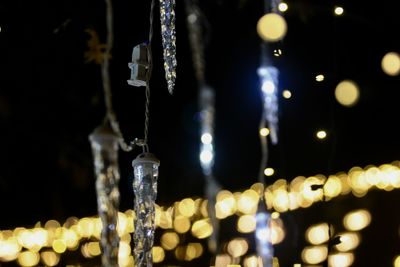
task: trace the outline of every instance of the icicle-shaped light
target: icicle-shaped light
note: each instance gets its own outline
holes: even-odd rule
[[[273,247],[271,242],[270,213],[265,209],[262,198],[256,215],[256,229],[255,233],[256,241],[256,247],[258,256],[261,257],[263,263],[263,267],[273,267]]]
[[[134,174],[133,189],[135,194],[134,207],[136,214],[134,221],[135,230],[134,231],[134,259],[136,267],[152,267],[152,249],[154,241],[154,232],[156,227],[155,222],[155,202],[157,195],[157,188],[158,170],[160,163],[158,159],[151,153],[141,153],[132,163]]]
[[[118,166],[118,138],[111,129],[105,126],[99,126],[89,137],[94,157],[95,172],[97,177],[96,180],[96,186],[98,209],[99,216],[103,224],[100,241],[102,250],[102,266],[113,267],[118,267],[118,258],[119,238],[117,228],[119,201],[120,195],[118,186],[120,177]]]
[[[165,75],[168,87],[169,94],[172,94],[174,90],[176,75],[176,68],[177,64],[176,55],[176,44],[175,21],[175,0],[160,0],[160,9],[161,31],[163,49],[164,63]]]
[[[278,121],[279,123],[278,114],[278,79],[279,73],[278,69],[272,66],[261,66],[258,70],[258,74],[260,78],[261,83],[261,87],[263,98],[263,105],[265,117],[267,121],[270,132],[271,141],[274,145],[278,143]]]

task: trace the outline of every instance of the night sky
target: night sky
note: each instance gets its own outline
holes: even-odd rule
[[[70,216],[93,216],[97,211],[92,157],[88,136],[102,121],[105,111],[99,65],[85,62],[84,56],[89,38],[86,29],[96,29],[103,43],[105,39],[105,6],[103,1],[60,0],[54,1],[0,0],[0,229],[12,229],[18,226],[32,227],[36,222],[52,219],[63,221]],[[288,24],[287,38],[272,46],[283,50],[283,55],[273,61],[280,71],[280,90],[289,89],[292,93],[292,99],[279,98],[280,140],[277,146],[270,145],[270,166],[276,170],[275,176],[266,178],[269,184],[281,177],[290,180],[299,175],[332,174],[357,166],[378,165],[399,159],[400,131],[398,124],[400,78],[386,75],[381,68],[381,59],[388,51],[400,52],[399,11],[394,0],[383,0],[378,2],[301,0],[287,2],[290,8],[285,14]],[[263,13],[263,1],[245,0],[201,0],[201,7],[209,23],[206,57],[206,80],[216,90],[215,175],[223,187],[232,191],[243,190],[256,182],[261,154],[258,133],[258,125],[262,109],[257,69],[260,63],[260,40],[256,31],[256,23]],[[156,11],[153,46],[154,68],[151,83],[150,150],[161,160],[158,203],[168,205],[185,197],[203,196],[204,182],[198,160],[199,136],[198,91],[193,69],[183,0],[177,0],[177,57],[178,63],[176,89],[174,96],[168,94],[163,68],[159,16]],[[288,234],[287,240],[277,247],[277,254],[282,260],[281,266],[290,266],[299,261],[304,242],[304,230],[311,224],[327,220],[339,225],[344,214],[355,208],[368,208],[373,216],[373,222],[363,234],[363,241],[356,253],[355,266],[391,266],[393,257],[400,253],[400,214],[395,208],[400,199],[399,191],[375,191],[360,199],[349,195],[328,203],[282,215]],[[134,45],[147,41],[149,1],[114,1],[114,29],[115,41],[111,63],[111,74],[114,105],[126,140],[143,137],[145,88],[130,87],[126,82],[130,77],[129,63]],[[133,207],[131,162],[140,151],[120,152],[121,189],[121,211]],[[360,100],[354,107],[346,108],[337,103],[334,96],[335,87],[342,79],[351,79],[360,86]],[[333,6],[342,4],[346,12],[340,18],[333,15]],[[314,134],[324,128],[328,134],[326,140],[318,140]],[[319,83],[314,80],[317,74],[324,74],[325,80]]]

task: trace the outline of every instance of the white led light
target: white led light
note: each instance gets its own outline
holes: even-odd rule
[[[208,150],[203,150],[200,154],[200,159],[201,163],[206,164],[210,164],[213,159],[213,155],[214,156],[212,151]]]
[[[275,91],[275,86],[273,82],[274,81],[268,80],[267,80],[263,82],[262,87],[263,92],[265,92],[267,94],[273,94]]]
[[[209,133],[204,133],[201,137],[201,142],[204,144],[211,144],[213,140],[213,138],[211,134]]]

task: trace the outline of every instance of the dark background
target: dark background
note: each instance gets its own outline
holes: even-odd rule
[[[0,229],[11,229],[18,226],[28,226],[51,219],[64,220],[70,216],[90,216],[96,214],[93,167],[88,135],[101,122],[105,112],[99,65],[92,63],[86,64],[84,57],[89,36],[84,29],[94,28],[105,42],[105,7],[102,1],[59,0],[51,1],[1,0],[0,5],[0,194]],[[288,24],[288,33],[284,41],[273,46],[284,51],[275,63],[280,70],[280,90],[289,89],[293,95],[289,101],[280,97],[280,143],[275,147],[270,147],[270,164],[277,172],[267,183],[283,177],[290,180],[299,175],[329,174],[347,170],[354,166],[388,163],[397,159],[400,146],[398,120],[400,78],[386,76],[379,65],[386,52],[399,51],[399,12],[395,1],[385,0],[373,4],[362,1],[343,2],[344,17],[333,17],[333,7],[341,2],[303,0],[288,1],[289,9],[285,14]],[[260,156],[258,125],[261,113],[260,89],[256,70],[259,65],[260,40],[256,32],[256,24],[263,11],[263,1],[201,0],[201,6],[210,24],[210,40],[206,49],[207,80],[216,90],[216,177],[224,188],[234,191],[249,187],[257,178]],[[166,205],[188,196],[202,196],[204,183],[198,161],[199,139],[197,87],[193,72],[183,1],[177,0],[177,52],[178,62],[176,92],[172,97],[168,94],[164,78],[158,11],[155,18],[154,55],[154,70],[151,85],[150,149],[161,161],[158,202]],[[398,229],[400,220],[396,207],[400,197],[398,192],[373,192],[361,199],[347,196],[323,205],[283,215],[288,234],[285,242],[276,248],[284,267],[299,261],[304,240],[303,233],[308,225],[328,219],[339,226],[343,215],[352,208],[369,208],[373,216],[373,222],[363,235],[363,241],[356,254],[355,266],[390,266],[394,256],[400,252]],[[114,1],[115,39],[111,68],[115,108],[126,140],[142,137],[144,118],[144,89],[127,86],[130,72],[127,66],[134,46],[147,40],[149,3],[145,1]],[[342,107],[334,100],[334,87],[342,79],[352,79],[360,85],[361,97],[359,103],[353,108]],[[121,211],[132,207],[131,161],[139,151],[120,154],[121,183]],[[315,139],[315,132],[326,128],[329,137],[322,141]],[[325,74],[325,81],[319,84],[315,81],[316,74]]]

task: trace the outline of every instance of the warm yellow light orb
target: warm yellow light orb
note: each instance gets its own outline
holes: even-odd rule
[[[366,210],[357,210],[351,212],[347,214],[346,215],[343,220],[343,223],[346,229],[352,231],[358,231],[363,229],[369,225],[371,221],[371,214]]]
[[[343,7],[337,6],[334,8],[334,13],[336,16],[340,16],[343,15],[344,11]]]
[[[395,258],[393,263],[394,267],[400,267],[400,255]]]
[[[325,78],[324,75],[320,74],[315,77],[315,78],[317,82],[321,82],[324,81]]]
[[[292,95],[291,91],[287,90],[284,90],[282,94],[285,99],[290,99]]]
[[[21,252],[18,256],[18,262],[20,266],[27,266],[25,267],[35,266],[39,263],[40,257],[38,253],[36,252],[31,251],[27,250],[28,251]]]
[[[259,35],[264,41],[275,42],[280,40],[283,39],[286,34],[287,30],[287,24],[285,20],[281,15],[274,13],[269,13],[264,15],[264,16],[260,18],[257,24],[257,31]]]
[[[306,232],[306,237],[307,241],[314,245],[319,245],[328,241],[329,237],[329,227],[327,223],[324,223],[320,224],[314,225],[308,228]]]
[[[348,107],[354,106],[357,102],[360,96],[359,89],[358,85],[353,81],[349,80],[344,80],[338,84],[335,90],[335,97],[338,102],[342,105]]]
[[[260,129],[260,135],[264,137],[265,137],[269,135],[270,131],[268,128],[264,128]]]
[[[288,4],[284,2],[281,2],[278,6],[279,11],[284,12],[286,12],[288,9]]]
[[[383,58],[381,64],[383,70],[386,74],[391,76],[395,76],[400,74],[400,56],[398,53],[394,52],[388,52]]]
[[[321,130],[317,132],[316,135],[318,139],[322,139],[321,140],[326,138],[327,136],[327,134],[325,130]]]
[[[322,262],[327,258],[328,254],[328,250],[326,246],[315,246],[311,247],[308,247],[304,248],[301,255],[304,262],[310,264],[317,264]]]
[[[264,174],[267,176],[272,176],[274,173],[275,172],[273,168],[267,168],[264,170]]]
[[[240,216],[237,224],[237,228],[240,233],[249,233],[254,231],[256,227],[256,219],[254,215],[242,215],[244,216]]]

